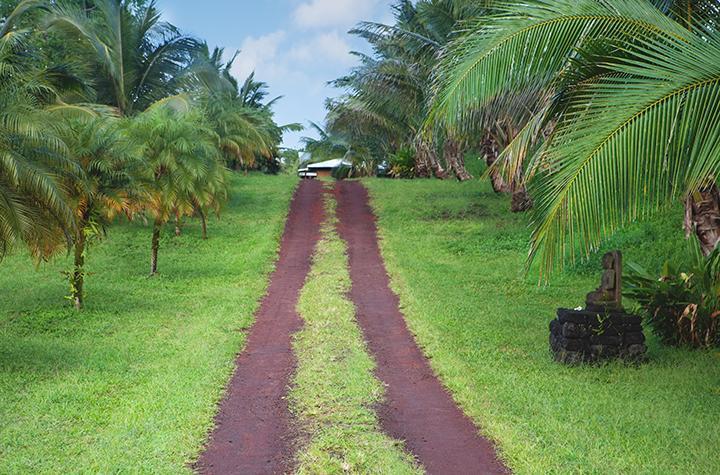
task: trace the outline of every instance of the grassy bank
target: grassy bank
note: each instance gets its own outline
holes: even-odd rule
[[[69,269],[70,261],[62,257],[36,270],[26,256],[16,254],[0,264],[0,418],[0,473],[114,473],[129,470],[148,473],[179,473],[199,451],[211,425],[217,402],[232,369],[235,354],[242,348],[245,333],[271,271],[295,178],[256,176],[234,178],[232,201],[219,222],[213,219],[209,223],[210,240],[201,242],[198,222],[189,222],[180,238],[175,237],[170,226],[165,230],[160,252],[160,276],[148,280],[151,230],[139,222],[111,227],[108,239],[89,250],[86,310],[79,314],[68,308],[62,297],[68,292],[61,272]]]
[[[298,367],[290,394],[291,408],[297,420],[301,437],[305,442],[298,455],[298,474],[382,473],[403,474],[418,473],[410,456],[406,455],[399,444],[382,433],[373,406],[381,401],[384,392],[381,384],[373,375],[374,363],[368,354],[359,328],[355,320],[355,308],[346,296],[350,286],[345,244],[335,232],[335,201],[328,193],[326,201],[328,219],[323,228],[323,237],[317,248],[311,272],[301,294],[298,309],[305,322],[304,328],[296,337],[294,347],[298,360]]]
[[[516,473],[720,473],[720,460],[715,453],[720,444],[720,353],[698,352],[662,347],[650,336],[649,349],[650,363],[639,368],[613,364],[602,367],[566,368],[551,362],[548,351],[548,324],[558,306],[574,307],[582,303],[585,294],[597,286],[599,268],[581,264],[554,279],[549,287],[537,287],[537,275],[523,276],[522,270],[527,251],[528,229],[525,216],[511,215],[507,198],[495,196],[486,184],[427,181],[368,180],[383,239],[382,247],[396,291],[400,295],[404,314],[438,374],[464,409],[500,447],[502,455]],[[609,245],[621,246],[628,259],[656,268],[661,258],[682,247],[681,215],[664,217],[661,223],[639,225],[619,235]]]

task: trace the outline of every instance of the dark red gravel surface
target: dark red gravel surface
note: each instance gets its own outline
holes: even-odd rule
[[[481,474],[504,473],[509,472],[497,458],[492,444],[480,436],[472,421],[462,412],[436,377],[407,327],[399,308],[399,300],[391,290],[388,276],[379,250],[375,217],[370,207],[367,190],[358,182],[341,182],[336,185],[338,224],[339,235],[347,242],[352,285],[350,296],[357,309],[357,318],[377,365],[376,376],[386,384],[386,402],[378,409],[383,428],[390,436],[404,441],[408,450],[414,455],[430,474]]]
[[[299,295],[308,274],[314,249],[320,237],[320,227],[324,214],[322,182],[314,181],[303,181],[295,192],[281,244],[280,255],[266,295],[256,315],[256,321],[250,330],[244,351],[238,356],[235,372],[230,382],[216,418],[216,427],[212,434],[207,447],[195,466],[197,472],[212,474],[268,474],[285,473],[291,466],[293,455],[293,444],[290,425],[291,419],[286,398],[289,382],[296,365],[291,344],[292,335],[302,327],[302,321],[296,311]]]

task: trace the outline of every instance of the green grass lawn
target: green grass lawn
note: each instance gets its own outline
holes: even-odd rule
[[[0,265],[0,473],[177,473],[187,469],[186,464],[197,455],[212,424],[217,402],[232,370],[235,354],[239,351],[273,265],[296,178],[256,176],[233,178],[233,199],[219,222],[213,219],[209,223],[210,241],[201,241],[198,222],[189,222],[182,237],[176,238],[168,225],[160,249],[160,276],[148,280],[151,229],[139,222],[111,227],[108,239],[89,250],[86,311],[75,313],[64,300],[69,288],[60,272],[69,269],[69,259],[62,257],[37,269],[25,255],[14,255]]]
[[[529,232],[525,216],[510,215],[508,198],[495,196],[486,184],[478,182],[400,181],[374,179],[367,181],[379,219],[383,252],[409,324],[432,363],[433,367],[467,413],[498,443],[502,456],[515,472],[525,474],[552,473],[720,473],[720,430],[720,352],[696,352],[660,346],[652,336],[649,342],[650,363],[637,368],[613,363],[602,367],[563,367],[551,361],[548,348],[548,324],[558,306],[574,307],[583,303],[585,294],[599,285],[598,257],[556,276],[548,287],[537,286],[537,274],[523,275]],[[635,226],[613,238],[607,246],[620,246],[628,259],[656,269],[666,255],[677,254],[683,249],[681,213],[674,213],[647,224]]]
[[[346,298],[350,283],[345,243],[335,232],[335,201],[332,195],[326,195],[326,207],[328,218],[323,228],[323,238],[317,247],[311,272],[301,294],[298,309],[305,323],[303,330],[296,335],[294,346],[299,365],[290,392],[291,409],[296,418],[301,442],[307,441],[299,448],[297,474],[366,474],[370,473],[405,474],[420,473],[411,456],[404,453],[401,444],[382,433],[373,407],[383,399],[383,384],[372,375],[375,363],[368,354],[361,331],[356,322],[354,304]]]

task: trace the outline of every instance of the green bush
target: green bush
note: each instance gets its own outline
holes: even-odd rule
[[[338,180],[342,180],[347,179],[352,177],[353,173],[353,167],[346,165],[340,165],[332,170],[331,174],[334,179]]]
[[[389,160],[390,170],[388,174],[394,178],[413,178],[415,174],[416,159],[414,150],[408,147],[403,147],[398,150],[396,154],[390,155]]]
[[[716,249],[711,255],[705,258],[696,243],[691,252],[691,258],[689,264],[679,265],[667,261],[659,278],[653,277],[640,266],[629,263],[630,271],[626,279],[629,284],[627,295],[636,301],[640,306],[640,312],[661,340],[668,345],[686,345],[698,348],[720,346],[720,336],[718,332],[720,312],[720,250]]]

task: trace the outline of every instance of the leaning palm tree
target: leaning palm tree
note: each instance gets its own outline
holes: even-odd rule
[[[161,20],[161,15],[154,1],[140,3],[127,0],[95,0],[92,8],[86,8],[77,2],[71,1],[58,2],[53,5],[47,23],[53,29],[81,42],[93,64],[94,71],[93,75],[98,102],[117,107],[122,115],[128,116],[143,111],[155,102],[181,91],[183,73],[201,47],[197,40],[182,34],[175,26]]]
[[[501,15],[488,18],[450,46],[437,84],[438,92],[429,119],[454,126],[472,117],[472,112],[491,105],[502,106],[503,98],[532,89],[545,89],[549,99],[532,104],[533,116],[510,149],[527,151],[524,161],[537,203],[531,257],[542,251],[546,272],[580,250],[586,253],[596,249],[603,238],[619,227],[638,218],[645,217],[679,199],[686,202],[688,228],[693,229],[707,254],[716,247],[720,236],[720,196],[716,184],[720,163],[720,112],[717,106],[720,93],[720,41],[714,19],[691,13],[689,19],[673,9],[662,10],[649,0],[625,0],[614,2],[599,0],[545,0],[505,4]]]

